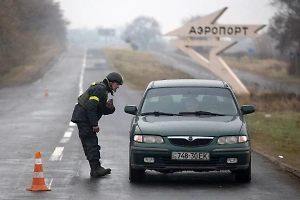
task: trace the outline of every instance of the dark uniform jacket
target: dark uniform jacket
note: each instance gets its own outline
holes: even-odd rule
[[[72,116],[71,121],[75,123],[85,123],[89,124],[93,126],[98,126],[98,122],[102,116],[103,115],[108,115],[114,113],[115,109],[115,108],[109,109],[111,108],[106,107],[106,104],[109,91],[111,94],[112,90],[108,85],[108,81],[106,79],[102,82],[92,84],[83,94],[78,97],[78,102],[75,106]]]

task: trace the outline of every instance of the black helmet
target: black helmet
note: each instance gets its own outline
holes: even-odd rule
[[[121,74],[117,72],[111,72],[113,73],[109,73],[106,77],[107,78],[109,82],[116,82],[121,85],[123,84],[123,78]]]

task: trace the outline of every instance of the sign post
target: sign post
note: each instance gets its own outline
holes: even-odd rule
[[[111,29],[99,28],[98,30],[98,34],[103,37],[104,37],[105,41],[105,44],[103,45],[108,45],[108,41],[110,37],[114,37],[116,33],[115,34],[115,29]]]
[[[238,94],[250,94],[248,90],[225,62],[219,55],[224,51],[238,42],[230,41],[220,40],[220,38],[230,38],[234,37],[245,38],[252,38],[257,36],[257,32],[266,25],[225,25],[215,24],[218,18],[226,11],[227,7],[222,9],[204,17],[195,20],[191,22],[184,26],[174,30],[164,35],[167,36],[176,36],[178,39],[170,41],[173,44],[212,72],[223,80],[227,82],[232,87],[234,92]],[[209,52],[209,59],[207,59],[203,56],[191,48],[193,46],[211,46],[215,47]],[[191,40],[194,38],[198,38],[201,37],[207,37],[215,39],[213,40]],[[184,38],[186,39],[179,39]]]

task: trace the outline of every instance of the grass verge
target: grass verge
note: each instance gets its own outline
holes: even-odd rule
[[[191,76],[170,66],[162,65],[150,55],[145,52],[141,51],[133,51],[129,49],[111,49],[105,48],[104,50],[106,58],[107,58],[111,65],[115,68],[122,74],[124,79],[126,83],[131,85],[134,89],[145,90],[149,82],[154,80],[173,79],[177,79],[192,78]]]
[[[246,55],[242,57],[233,56],[229,55],[225,55],[223,56],[222,56],[225,62],[232,68],[234,68],[242,70],[247,71],[264,76],[278,79],[282,81],[291,82],[295,82],[300,84],[300,79],[296,76],[292,76],[288,74],[288,64],[285,62],[273,59],[259,59],[255,57],[250,55]]]
[[[256,95],[252,94],[250,98],[246,100],[240,99],[238,103],[251,103],[256,106],[257,112],[246,116],[251,135],[252,145],[253,148],[266,154],[279,159],[284,163],[296,168],[300,169],[300,158],[298,155],[298,148],[300,144],[300,115],[299,111],[300,107],[300,97],[295,95],[281,94],[264,94]],[[183,72],[175,70],[170,66],[163,66],[150,55],[144,52],[119,49],[105,49],[105,54],[111,65],[123,75],[126,82],[132,85],[135,89],[144,90],[150,81],[159,79],[186,78],[192,78]],[[283,158],[279,158],[279,156],[283,156]]]
[[[16,67],[11,70],[7,73],[3,75],[0,76],[0,87],[5,87],[21,85],[30,83],[37,79],[48,66],[49,64],[54,58],[62,53],[62,51],[60,48],[53,46],[46,48],[41,53],[34,57],[30,57],[28,64]]]
[[[299,147],[300,145],[300,112],[295,112],[290,111],[288,112],[273,112],[275,113],[257,112],[246,116],[249,128],[251,132],[252,146],[259,151],[267,154],[271,156],[279,159],[283,162],[300,169]]]

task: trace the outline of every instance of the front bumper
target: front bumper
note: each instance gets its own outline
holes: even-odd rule
[[[210,151],[210,160],[197,161],[191,160],[171,160],[171,153],[168,149],[160,148],[151,148],[139,147],[131,146],[130,153],[130,164],[133,169],[139,169],[161,171],[198,171],[208,171],[231,170],[240,170],[247,169],[249,165],[250,161],[251,152],[250,147],[236,148],[229,148],[223,149],[221,148]],[[154,157],[154,163],[148,163],[144,162],[144,157]],[[227,158],[237,158],[238,162],[236,163],[227,163]]]

